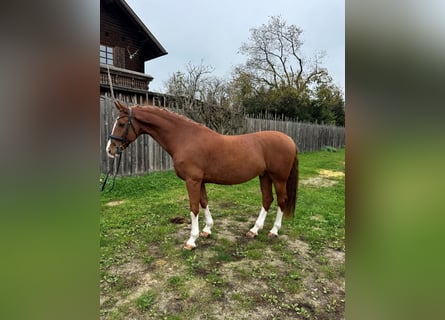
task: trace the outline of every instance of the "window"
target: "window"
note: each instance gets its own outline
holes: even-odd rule
[[[102,64],[113,65],[113,49],[114,48],[103,45],[100,45],[100,63]]]

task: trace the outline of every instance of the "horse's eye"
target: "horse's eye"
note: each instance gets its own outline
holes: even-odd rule
[[[119,128],[120,127],[124,127],[125,124],[123,123],[118,123]]]

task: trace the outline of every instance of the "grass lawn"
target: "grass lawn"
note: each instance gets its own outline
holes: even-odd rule
[[[189,220],[189,205],[185,183],[172,171],[132,177],[118,178],[113,191],[101,194],[100,240],[101,254],[100,266],[101,282],[101,319],[335,319],[344,318],[344,271],[345,227],[344,189],[345,149],[335,152],[323,151],[300,154],[300,182],[295,216],[292,220],[284,219],[279,238],[270,240],[267,236],[275,218],[276,202],[271,208],[264,228],[255,240],[247,239],[244,235],[253,225],[261,207],[261,195],[258,178],[240,185],[228,186],[206,185],[210,208],[215,222],[210,239],[197,239],[197,248],[191,252],[182,250],[182,245],[189,238],[190,224],[172,224],[169,219],[180,216]],[[202,230],[204,219],[201,213],[200,225]]]

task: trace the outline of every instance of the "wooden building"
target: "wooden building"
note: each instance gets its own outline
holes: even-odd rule
[[[148,61],[167,54],[167,52],[159,42],[124,0],[100,0],[100,92],[101,96],[111,96],[111,90],[109,78],[111,78],[112,86],[115,97],[123,101],[142,104],[153,101],[153,93],[149,93],[149,85],[153,78],[151,75],[145,73],[144,63]]]

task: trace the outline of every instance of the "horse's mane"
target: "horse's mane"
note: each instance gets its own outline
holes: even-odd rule
[[[206,127],[206,126],[191,119],[186,116],[173,111],[167,108],[154,106],[152,105],[144,105],[142,106],[138,105],[134,106],[136,107],[140,107],[142,111],[143,110],[152,110],[156,112],[160,112],[162,114],[172,117],[194,124],[198,126]]]

